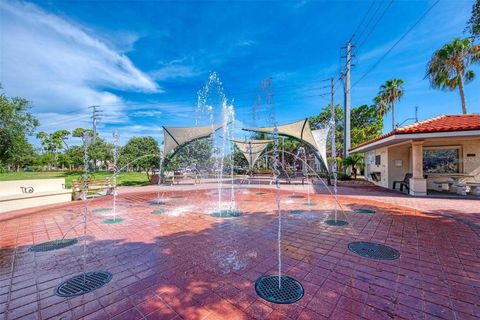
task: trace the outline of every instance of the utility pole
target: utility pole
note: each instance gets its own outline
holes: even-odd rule
[[[331,136],[331,147],[332,165],[331,170],[333,174],[334,182],[334,193],[336,196],[337,188],[337,164],[336,137],[336,112],[334,102],[334,95],[335,91],[334,84],[334,79],[332,76],[331,81],[331,103],[330,101],[331,107],[331,122],[330,124],[332,133]],[[329,180],[329,185],[331,185],[331,183]]]
[[[92,115],[91,117],[92,121],[93,137],[93,141],[91,142],[95,142],[97,130],[97,123],[99,119],[100,121],[99,110],[98,111],[99,106],[93,106],[88,107],[92,109]]]
[[[346,44],[345,50],[346,48],[346,61],[344,77],[344,146],[343,155],[345,159],[349,154],[349,150],[351,146],[351,125],[350,121],[351,119],[350,112],[351,108],[350,103],[350,93],[351,85],[350,81],[351,59],[351,50],[352,46],[350,40]]]

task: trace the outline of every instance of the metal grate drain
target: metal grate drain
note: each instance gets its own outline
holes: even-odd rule
[[[259,195],[263,195],[266,193],[264,192],[257,192],[254,194]]]
[[[166,210],[160,209],[158,210],[153,210],[151,213],[155,215],[158,215],[163,214],[167,211]]]
[[[238,217],[242,215],[242,212],[238,210],[223,210],[219,211],[211,213],[211,216],[219,218],[223,218]]]
[[[165,205],[166,203],[165,201],[157,200],[152,200],[154,201],[150,201],[149,204],[153,206],[161,205]]]
[[[288,213],[290,214],[299,215],[297,214],[302,214],[305,212],[302,210],[289,210]]]
[[[170,198],[178,199],[183,198],[185,197],[182,195],[172,195]]]
[[[100,288],[112,280],[112,275],[110,272],[102,271],[97,272],[89,272],[85,274],[81,274],[69,279],[58,286],[55,290],[55,295],[62,297],[70,297],[82,295]]]
[[[107,212],[112,210],[112,208],[98,208],[93,210],[94,213],[98,213]]]
[[[309,206],[314,206],[317,204],[315,203],[310,202],[306,202],[302,205]]]
[[[112,219],[107,219],[102,222],[104,224],[114,224],[119,223],[124,221],[124,219],[120,218],[110,218]]]
[[[299,195],[292,195],[288,196],[288,198],[295,199],[300,199],[305,198],[305,196]]]
[[[348,225],[348,222],[343,220],[337,220],[331,219],[329,220],[325,220],[324,223],[330,226],[343,226]]]
[[[357,213],[362,214],[375,214],[376,212],[376,210],[368,209],[361,208],[353,210]]]
[[[362,242],[358,241],[349,243],[348,247],[350,251],[355,253],[361,256],[373,259],[382,260],[394,260],[400,258],[400,252],[393,248],[382,244],[370,242]]]
[[[29,251],[34,252],[43,252],[55,250],[60,249],[76,244],[79,240],[76,238],[72,238],[68,239],[63,239],[50,241],[38,244],[33,246],[29,248]]]
[[[255,289],[257,294],[262,298],[270,302],[278,304],[289,304],[294,303],[298,301],[303,297],[304,293],[304,289],[300,282],[288,276],[281,276],[281,286],[279,289],[279,279],[278,275],[266,275],[268,276],[263,276],[257,279],[255,283]]]

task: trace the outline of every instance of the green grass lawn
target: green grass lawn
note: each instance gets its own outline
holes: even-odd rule
[[[65,172],[53,171],[51,172],[16,172],[0,173],[0,181],[16,180],[37,179],[60,178],[65,178],[67,188],[72,186],[72,180],[81,179],[83,172]],[[125,172],[119,174],[117,177],[117,184],[120,186],[137,186],[148,185],[149,183],[146,173],[142,172]],[[90,173],[90,177],[95,179],[98,178],[106,178],[112,176],[112,172],[100,171],[98,172]]]

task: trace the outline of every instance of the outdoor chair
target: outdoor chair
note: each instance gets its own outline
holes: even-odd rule
[[[393,181],[393,188],[395,191],[397,183],[400,185],[400,191],[403,192],[403,187],[405,187],[409,192],[409,180],[414,176],[410,173],[407,173],[402,181]]]
[[[380,178],[378,173],[374,172],[375,173],[371,173],[370,175],[373,181],[376,182],[380,182],[381,179]]]

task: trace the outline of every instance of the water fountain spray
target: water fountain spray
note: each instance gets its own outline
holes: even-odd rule
[[[160,193],[161,188],[161,184],[163,168],[162,169],[163,165],[164,156],[162,151],[160,147],[159,150],[159,169],[158,173],[157,190],[157,198],[156,202],[157,204],[161,204]]]
[[[331,142],[332,162],[333,182],[333,191],[335,200],[334,211],[334,218],[336,224],[337,222],[337,191],[338,193],[337,186],[337,172],[336,149],[336,122],[335,107],[333,103],[331,105],[331,118],[330,122],[331,132]]]
[[[113,136],[114,146],[112,151],[113,153],[113,166],[114,174],[112,178],[113,190],[113,218],[115,222],[116,220],[116,209],[117,187],[117,182],[118,164],[118,160],[119,156],[118,147],[119,137],[120,137],[119,133],[116,129],[111,136]]]
[[[235,114],[233,105],[229,105],[227,109],[228,113],[228,120],[230,124],[230,126],[228,132],[228,139],[230,147],[229,150],[230,170],[231,180],[230,209],[231,210],[235,210],[236,208],[235,199],[234,176],[234,145],[231,141],[233,140],[234,124],[235,118]]]
[[[275,196],[276,205],[278,220],[278,230],[277,234],[278,252],[278,288],[281,289],[282,287],[282,250],[281,242],[282,222],[282,218],[280,204],[280,184],[279,180],[280,170],[281,165],[279,161],[279,135],[277,123],[275,115],[274,103],[273,99],[272,80],[271,78],[267,78],[262,82],[260,86],[263,91],[266,103],[270,108],[270,121],[273,127],[273,158],[272,169],[274,177],[276,191]]]
[[[233,173],[232,176],[231,198],[227,208],[225,209],[222,201],[223,181],[223,177],[225,165],[225,156],[227,152],[227,145],[233,137],[231,127],[234,117],[234,108],[232,104],[229,104],[224,92],[222,83],[219,78],[217,73],[212,72],[204,86],[197,94],[197,116],[196,123],[198,124],[202,115],[206,115],[212,129],[212,143],[214,147],[215,158],[214,169],[217,182],[217,191],[218,195],[217,202],[217,212],[227,211],[231,211],[235,209],[235,199],[233,183]],[[222,133],[221,140],[216,143],[214,134],[215,130],[214,124],[215,120],[214,111],[214,107],[208,99],[212,99],[212,94],[216,95],[217,101],[220,107],[222,120]]]
[[[302,175],[307,178],[306,179],[307,197],[307,203],[305,204],[309,205],[311,204],[310,197],[310,191],[309,180],[308,171],[305,164],[307,163],[307,156],[305,148],[301,147],[299,147],[297,151],[297,158],[303,160],[301,161],[302,167]]]
[[[84,131],[82,138],[83,145],[84,151],[83,157],[84,163],[83,186],[83,190],[82,199],[84,201],[84,205],[82,210],[83,212],[84,237],[83,242],[83,264],[82,268],[83,274],[83,281],[85,284],[86,278],[86,260],[87,238],[87,229],[88,207],[88,203],[86,202],[87,198],[88,188],[89,163],[89,159],[88,150],[90,145],[92,141],[92,138],[89,131]]]

